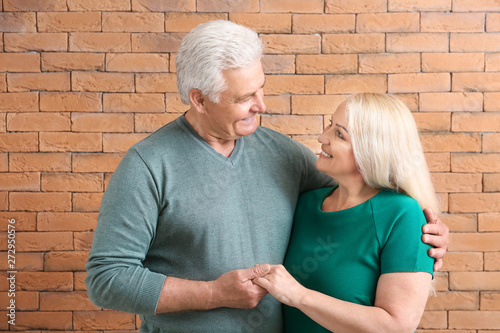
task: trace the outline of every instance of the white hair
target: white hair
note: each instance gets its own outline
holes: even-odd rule
[[[430,208],[435,212],[439,213],[439,206],[421,144],[417,127],[413,117],[406,105],[394,96],[383,94],[363,93],[350,96],[345,103],[348,111],[348,126],[356,162],[366,184],[375,188],[388,188],[403,192],[415,199],[423,209]]]
[[[262,43],[256,32],[250,29],[229,21],[215,20],[199,25],[183,38],[178,54],[176,58],[177,84],[182,103],[190,105],[189,92],[193,89],[198,89],[213,102],[218,103],[221,92],[228,88],[222,73],[223,70],[230,69],[246,68],[251,66],[261,59],[263,50]]]

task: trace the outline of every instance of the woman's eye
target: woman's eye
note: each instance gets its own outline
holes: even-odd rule
[[[338,130],[336,130],[336,133],[339,138],[343,139],[343,137],[342,133]]]

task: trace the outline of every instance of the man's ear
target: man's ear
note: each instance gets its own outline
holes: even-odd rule
[[[189,97],[191,104],[197,112],[204,113],[206,112],[205,103],[205,101],[207,98],[200,90],[196,89],[191,89],[189,93]]]

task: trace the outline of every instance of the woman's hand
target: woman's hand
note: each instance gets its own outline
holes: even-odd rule
[[[307,289],[297,282],[284,267],[283,265],[271,265],[265,264],[260,267],[264,271],[269,270],[268,274],[262,277],[253,278],[253,282],[265,289],[279,301],[287,305],[296,307],[306,292]]]

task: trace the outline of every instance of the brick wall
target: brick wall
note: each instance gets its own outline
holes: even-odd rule
[[[84,265],[88,254],[101,198],[109,178],[128,147],[164,124],[176,118],[187,108],[180,103],[175,84],[175,55],[184,34],[201,22],[223,18],[251,27],[260,33],[267,50],[263,60],[267,81],[265,89],[268,114],[260,116],[261,124],[289,135],[319,153],[317,138],[331,113],[347,93],[358,92],[387,92],[396,94],[409,105],[419,125],[436,188],[442,200],[443,220],[453,232],[443,271],[436,276],[437,296],[430,298],[419,331],[429,333],[500,332],[500,2],[496,0],[175,0],[2,0],[0,18],[0,266],[0,330],[133,331],[140,321],[135,315],[99,309],[86,299]],[[8,259],[9,224],[15,227],[15,267]],[[8,297],[10,285],[6,271],[16,269],[16,298]],[[7,323],[11,298],[16,301],[16,326]]]

